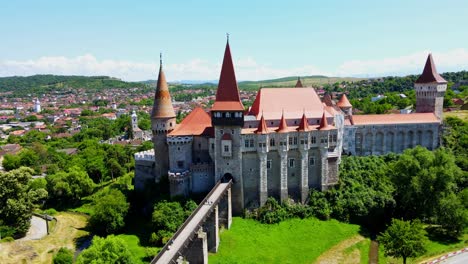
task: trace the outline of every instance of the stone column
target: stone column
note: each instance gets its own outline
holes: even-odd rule
[[[305,203],[307,199],[309,190],[308,183],[308,150],[306,149],[300,149],[301,157],[301,203]]]
[[[200,229],[195,236],[195,237],[188,248],[186,250],[186,254],[185,258],[188,263],[197,263],[208,264],[208,252],[207,239],[207,235],[200,227]]]
[[[323,191],[328,189],[328,168],[327,149],[322,148],[320,152],[321,156],[320,158],[321,166],[321,190]]]
[[[260,174],[259,191],[259,205],[262,206],[264,205],[268,197],[268,189],[267,168],[267,155],[266,153],[258,152],[259,160],[259,170]]]
[[[217,205],[213,208],[214,210],[210,213],[212,214],[208,217],[203,225],[207,235],[207,246],[209,251],[215,253],[217,252],[219,244],[219,226],[218,209],[218,205]]]
[[[227,201],[228,199],[227,206],[227,229],[230,229],[230,227],[232,223],[232,208],[231,193],[231,189],[230,187],[227,191]]]
[[[280,196],[281,202],[286,201],[288,198],[287,173],[288,159],[287,161],[288,156],[286,151],[279,151],[280,159],[280,186]]]

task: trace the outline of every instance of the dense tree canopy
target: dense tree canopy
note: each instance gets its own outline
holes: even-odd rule
[[[91,246],[85,250],[77,257],[76,262],[78,264],[105,264],[109,263],[130,264],[138,262],[132,252],[130,251],[125,243],[125,241],[120,238],[111,235],[103,238],[96,236],[93,238]]]
[[[53,175],[46,176],[47,184],[47,188],[52,199],[54,199],[58,202],[65,202],[67,203],[79,201],[83,197],[92,193],[94,186],[93,181],[89,178],[88,174],[79,167],[75,166],[69,169],[68,172],[60,171]]]
[[[100,196],[95,197],[94,202],[94,212],[91,216],[90,223],[92,230],[98,234],[103,235],[111,234],[116,232],[123,228],[125,224],[124,220],[127,214],[129,207],[129,203],[127,203],[125,195],[119,190],[112,189],[108,192]]]

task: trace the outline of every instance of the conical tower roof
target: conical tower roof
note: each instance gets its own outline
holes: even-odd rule
[[[280,122],[279,128],[276,131],[276,132],[281,133],[285,133],[289,132],[289,129],[287,125],[286,121],[284,117],[284,112],[283,112]]]
[[[433,58],[431,53],[429,53],[423,72],[420,76],[416,81],[415,83],[435,83],[433,82],[440,83],[447,83],[447,81],[441,76],[437,73],[436,67],[434,63]]]
[[[303,86],[302,82],[301,81],[300,77],[299,76],[295,86],[297,88],[302,88]]]
[[[226,45],[224,57],[221,71],[220,76],[216,97],[214,104],[211,110],[220,111],[243,111],[244,107],[241,101],[236,79],[230,48],[228,40]]]
[[[297,131],[310,131],[308,124],[308,121],[306,117],[305,112],[302,117],[298,128]]]
[[[166,79],[163,69],[162,64],[162,60],[161,58],[159,72],[156,90],[155,95],[154,103],[152,111],[152,118],[172,118],[176,116],[172,103],[168,85]]]
[[[319,130],[329,130],[334,129],[334,127],[328,124],[327,118],[326,117],[325,112],[324,112],[321,119],[320,123]]]
[[[258,134],[266,134],[270,133],[270,132],[267,126],[264,118],[262,114],[261,120],[260,118],[259,124],[257,130],[255,130],[255,133]]]
[[[347,97],[345,93],[343,93],[338,103],[337,102],[337,106],[341,108],[352,107],[352,106]]]

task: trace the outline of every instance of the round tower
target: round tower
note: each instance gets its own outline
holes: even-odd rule
[[[156,176],[157,177],[168,174],[169,162],[168,147],[166,142],[167,134],[175,128],[176,124],[176,115],[171,100],[169,89],[163,69],[162,64],[162,59],[160,59],[160,66],[153,108],[151,114],[151,118],[154,148],[155,152]]]
[[[433,112],[440,121],[442,119],[443,105],[443,101],[446,89],[447,89],[447,81],[442,77],[438,74],[431,54],[429,54],[422,74],[416,81],[414,85],[416,93],[416,113],[422,113]]]

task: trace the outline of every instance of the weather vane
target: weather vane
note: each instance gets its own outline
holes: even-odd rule
[[[226,34],[227,40],[229,43],[229,35],[231,34],[227,33]]]
[[[160,65],[162,65],[162,52],[160,52]]]

